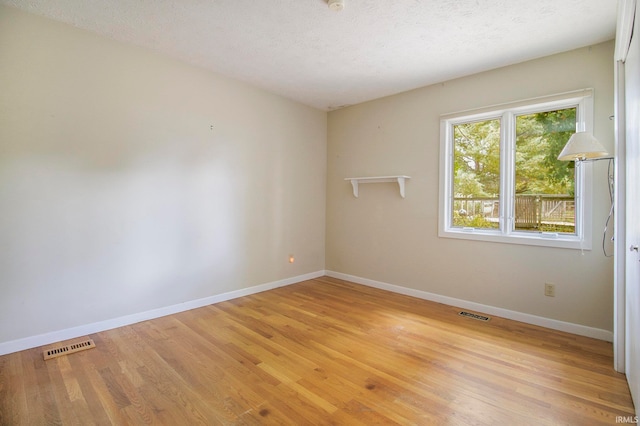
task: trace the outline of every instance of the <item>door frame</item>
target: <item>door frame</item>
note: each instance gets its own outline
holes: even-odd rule
[[[614,96],[615,154],[615,162],[614,175],[615,183],[614,250],[614,330],[613,337],[614,369],[619,372],[625,373],[626,327],[626,287],[625,283],[626,267],[626,158],[626,150],[625,89],[625,61],[627,56],[632,35],[636,8],[636,0],[618,0],[618,9],[615,46]]]

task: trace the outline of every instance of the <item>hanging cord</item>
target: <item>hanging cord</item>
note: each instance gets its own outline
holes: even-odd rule
[[[612,168],[613,168],[613,159],[609,159],[608,167],[607,172],[608,184],[608,188],[610,200],[610,208],[608,216],[605,225],[603,233],[602,244],[602,249],[605,257],[614,257],[614,253],[608,254],[606,248],[606,237],[609,225],[614,212],[614,176]],[[611,242],[614,238],[612,235]]]

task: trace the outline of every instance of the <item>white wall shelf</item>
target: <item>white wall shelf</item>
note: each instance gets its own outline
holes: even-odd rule
[[[402,198],[405,198],[405,181],[411,177],[398,174],[397,176],[387,176],[365,177],[361,177],[345,178],[345,180],[350,181],[352,185],[353,189],[353,194],[357,199],[359,195],[359,184],[364,183],[377,183],[398,182],[400,194]]]

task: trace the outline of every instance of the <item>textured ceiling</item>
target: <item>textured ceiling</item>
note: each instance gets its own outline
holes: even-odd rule
[[[324,0],[0,0],[4,4],[60,21],[122,41],[146,47],[246,82],[319,109],[330,110],[470,74],[614,39],[617,0],[345,0],[345,9],[340,12],[331,11]]]

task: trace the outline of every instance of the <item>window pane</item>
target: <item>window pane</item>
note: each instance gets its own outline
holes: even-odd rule
[[[452,226],[457,227],[490,228],[489,229],[499,228],[500,159],[500,120],[495,118],[490,120],[458,124],[453,126],[454,145]]]
[[[523,231],[548,232],[575,234],[575,171],[573,162],[558,161],[557,156],[576,129],[576,107],[516,116],[515,188],[515,229]]]

